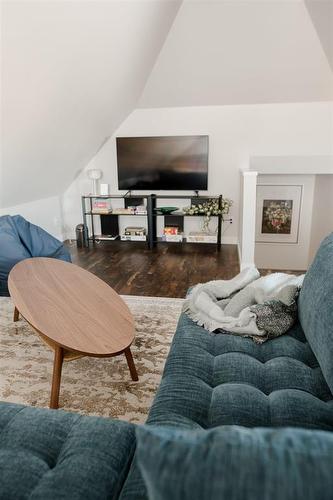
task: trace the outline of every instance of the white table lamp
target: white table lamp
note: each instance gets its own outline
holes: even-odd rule
[[[92,194],[98,194],[98,181],[102,176],[102,171],[99,169],[89,169],[87,172],[87,177],[93,181],[93,189]]]

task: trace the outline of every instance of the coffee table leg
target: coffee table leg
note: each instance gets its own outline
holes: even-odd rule
[[[138,376],[134,362],[130,348],[128,348],[124,351],[125,353],[125,354],[128,365],[130,371],[131,377],[133,381],[137,381],[139,380]]]
[[[61,377],[62,368],[64,353],[62,348],[58,346],[55,346],[55,350],[53,370],[52,383],[51,393],[50,406],[51,409],[58,409]]]
[[[15,307],[17,306],[15,306],[13,318],[13,321],[16,322],[19,320],[19,310]]]

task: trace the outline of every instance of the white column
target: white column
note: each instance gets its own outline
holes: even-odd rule
[[[255,237],[256,215],[256,198],[257,176],[257,172],[253,171],[243,171],[241,174],[241,196],[242,198],[240,206],[241,213],[240,214],[240,239],[239,247],[240,269],[242,270],[248,267],[254,267],[255,265],[254,259],[255,249]]]

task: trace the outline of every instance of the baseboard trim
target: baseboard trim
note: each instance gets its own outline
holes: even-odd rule
[[[222,240],[222,244],[226,244],[239,245],[238,238],[236,237],[228,236],[224,236],[226,237],[222,237],[221,242]]]
[[[240,243],[238,241],[237,245],[237,249],[239,264],[241,265],[242,258],[241,251]]]

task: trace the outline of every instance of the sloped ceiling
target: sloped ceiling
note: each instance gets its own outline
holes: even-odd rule
[[[180,5],[180,1],[92,1],[2,2],[2,53],[1,96],[2,140],[0,206],[5,207],[61,193],[73,179],[79,170],[85,166],[107,136],[111,134],[135,106]]]
[[[319,0],[306,0],[307,9],[302,0],[203,0],[185,1],[181,6],[181,0],[151,0],[31,1],[1,2],[2,15],[1,120],[0,207],[6,207],[62,193],[124,119],[136,106],[151,107],[265,103],[329,100],[333,98],[333,77],[325,53],[329,58],[333,29],[330,14],[326,8],[313,7]]]
[[[233,1],[187,1],[183,3],[149,79],[139,103],[139,107],[156,107],[237,104],[300,102],[329,100],[333,98],[333,79],[332,72],[306,7],[302,0],[235,0]],[[325,21],[321,14],[321,24],[325,24],[323,31],[333,33],[333,19],[328,17]]]
[[[311,18],[316,30],[324,51],[327,57],[332,70],[333,71],[333,0],[305,0],[305,4],[307,8]]]

